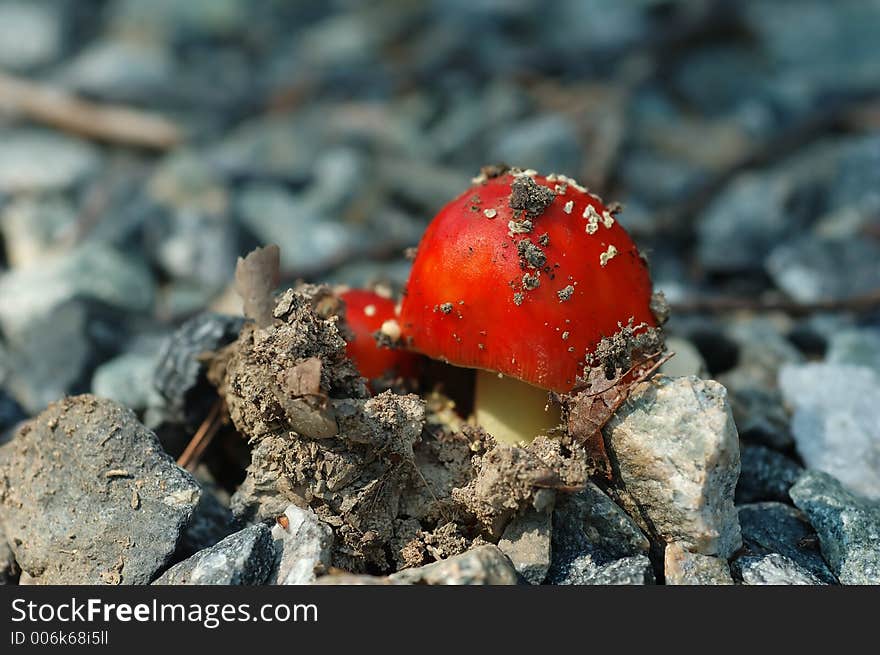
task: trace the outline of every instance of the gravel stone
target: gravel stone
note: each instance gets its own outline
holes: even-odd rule
[[[807,471],[791,489],[790,494],[796,506],[806,514],[819,537],[822,554],[841,583],[845,585],[880,584],[880,508],[877,504],[854,495],[843,488],[839,482],[827,474],[816,471]]]
[[[520,579],[514,566],[504,553],[495,545],[488,544],[474,548],[459,555],[418,568],[406,569],[390,575],[389,580],[395,583],[439,585],[512,585],[519,584]]]
[[[727,557],[740,547],[741,539],[733,499],[740,468],[738,438],[724,387],[716,382],[700,380],[694,377],[673,379],[660,377],[638,387],[605,428],[606,445],[613,463],[619,472],[621,501],[637,522],[651,522],[642,527],[664,542],[678,541],[694,552]]]
[[[3,147],[0,151],[0,193],[12,194],[19,193],[41,193],[68,190],[95,173],[100,161],[94,147],[85,142],[50,131],[17,129],[0,134]],[[46,165],[51,160],[52,166]]]
[[[549,584],[585,584],[604,566],[625,557],[645,554],[649,551],[650,543],[641,530],[630,517],[592,482],[588,482],[585,489],[569,496],[559,496],[553,518],[552,561],[547,578]]]
[[[655,581],[651,563],[648,557],[643,555],[637,555],[620,559],[600,567],[596,573],[588,578],[584,584],[591,585],[653,585]]]
[[[815,532],[801,512],[795,508],[785,504],[773,502],[762,502],[740,506],[738,510],[745,548],[752,554],[777,553],[783,555],[822,581],[828,583],[836,583],[836,579],[820,554],[818,540]]]
[[[741,448],[741,473],[737,484],[735,500],[737,504],[750,503],[758,501],[771,501],[790,502],[789,490],[803,472],[803,468],[789,457],[761,445],[743,444]]]
[[[735,560],[735,567],[745,585],[820,585],[824,583],[790,559],[777,553],[771,553],[766,555],[756,556],[745,556]]]
[[[870,368],[859,366],[822,363],[810,363],[802,365],[787,365],[781,370],[779,380],[785,400],[794,409],[792,428],[798,451],[807,467],[828,473],[836,477],[850,490],[869,498],[880,499],[880,377]]]
[[[546,577],[551,563],[551,513],[532,511],[511,521],[505,529],[498,546],[511,561],[519,574],[531,584],[537,585],[542,583]]]
[[[324,523],[310,510],[304,510],[294,505],[289,505],[282,516],[286,518],[286,527],[277,522],[271,531],[277,554],[275,565],[269,579],[270,584],[283,585],[293,585],[310,584],[330,565],[333,541],[333,530]]]
[[[728,564],[725,560],[717,557],[692,553],[685,549],[681,544],[673,543],[667,545],[664,555],[665,584],[670,585],[730,585],[734,584]]]
[[[167,565],[200,497],[199,484],[163,452],[155,436],[140,424],[132,412],[110,401],[84,394],[54,403],[41,415],[21,428],[13,440],[0,449],[0,521],[22,570],[40,584],[147,584]]]
[[[271,572],[275,561],[275,548],[270,529],[264,524],[256,524],[229,536],[210,548],[200,551],[188,559],[175,565],[159,577],[153,584],[160,585],[258,585],[263,584]]]
[[[144,263],[136,257],[124,254],[100,243],[89,243],[57,258],[0,274],[0,325],[12,342],[38,322],[45,319],[54,306],[74,298],[88,298],[136,315],[146,314],[152,309],[156,284]]]

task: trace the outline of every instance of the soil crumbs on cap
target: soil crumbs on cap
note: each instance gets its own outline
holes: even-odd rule
[[[546,256],[544,252],[527,238],[524,238],[517,243],[517,249],[521,264],[523,268],[530,267],[528,268],[541,269],[546,263]]]
[[[533,219],[541,215],[556,197],[553,191],[539,184],[531,177],[527,175],[518,175],[511,184],[511,192],[509,198],[509,206],[516,211],[523,211],[528,216]]]
[[[448,557],[483,543],[497,542],[510,519],[534,507],[549,511],[557,490],[581,486],[588,476],[583,451],[570,440],[540,437],[525,448],[498,444],[482,430],[453,421],[416,395],[396,395],[388,391],[371,397],[345,352],[344,310],[326,288],[307,285],[281,294],[273,310],[273,324],[260,328],[247,323],[237,341],[215,354],[208,376],[227,403],[233,423],[253,447],[246,477],[231,502],[239,519],[272,520],[291,503],[310,508],[334,530],[333,566],[353,572],[386,573]]]
[[[628,370],[639,357],[664,351],[664,339],[662,329],[654,327],[650,327],[644,323],[635,325],[632,317],[627,324],[618,323],[618,332],[611,336],[603,338],[592,353],[587,356],[587,367],[603,367],[607,379],[612,379],[619,373]]]

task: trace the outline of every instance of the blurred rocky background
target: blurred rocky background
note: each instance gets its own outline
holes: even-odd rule
[[[408,275],[404,248],[414,245],[435,211],[465,188],[482,165],[497,161],[575,177],[606,199],[624,203],[621,219],[650,259],[654,280],[673,306],[671,374],[711,376],[726,385],[742,444],[742,472],[737,491],[744,542],[752,548],[733,570],[738,579],[835,579],[818,557],[811,525],[839,540],[839,557],[876,550],[880,514],[880,274],[880,0],[483,0],[290,2],[279,0],[0,0],[0,436],[62,396],[90,391],[134,409],[175,456],[210,409],[197,401],[204,376],[194,356],[234,339],[239,323],[213,315],[239,312],[231,283],[237,256],[267,242],[281,245],[283,278],[362,285],[380,280],[399,287]],[[857,534],[835,532],[834,521],[858,507]]]

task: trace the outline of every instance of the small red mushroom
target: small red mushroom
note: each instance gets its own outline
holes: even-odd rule
[[[381,295],[373,291],[358,289],[348,289],[337,294],[346,304],[346,322],[354,337],[346,345],[346,352],[355,364],[362,376],[370,380],[400,376],[406,378],[414,376],[416,368],[416,356],[404,350],[390,347],[387,343],[382,343],[381,335],[392,329],[391,337],[397,336],[392,331],[397,326],[395,301],[386,295]]]
[[[418,247],[402,305],[400,323],[402,335],[410,349],[457,366],[477,369],[476,420],[500,441],[514,442],[528,440],[560,422],[558,412],[548,411],[548,391],[570,392],[584,369],[586,358],[604,337],[611,336],[632,319],[635,325],[656,326],[650,307],[652,290],[648,267],[631,239],[615,217],[615,210],[565,176],[546,176],[494,167],[485,171],[473,186],[443,208],[431,222]]]

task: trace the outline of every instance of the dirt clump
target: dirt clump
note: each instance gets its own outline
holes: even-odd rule
[[[553,191],[537,183],[531,176],[523,174],[517,176],[511,184],[511,192],[509,198],[509,205],[512,209],[522,212],[530,218],[535,218],[541,215],[556,197]]]
[[[631,317],[627,324],[618,323],[618,331],[609,337],[603,338],[592,353],[588,353],[587,358],[588,369],[592,367],[603,367],[606,379],[611,380],[618,373],[628,370],[643,356],[661,352],[665,349],[663,332],[661,328],[651,327],[644,323],[635,325]]]
[[[584,478],[582,458],[541,439],[526,448],[498,445],[483,430],[448,419],[444,403],[386,391],[372,397],[345,353],[345,311],[326,287],[306,285],[282,293],[275,302],[271,324],[261,328],[250,322],[242,330],[238,340],[216,353],[207,374],[225,401],[234,425],[254,447],[246,478],[232,499],[233,512],[242,520],[273,520],[291,503],[313,510],[335,533],[332,567],[358,573],[387,573],[451,557],[479,545],[497,541],[509,520],[532,507],[552,505],[555,489]]]

